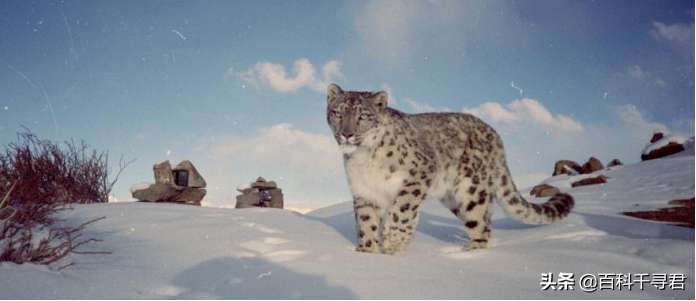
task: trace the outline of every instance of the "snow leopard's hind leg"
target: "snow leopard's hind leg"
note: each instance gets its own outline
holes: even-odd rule
[[[491,211],[490,205],[492,196],[487,186],[476,184],[480,181],[475,177],[470,181],[464,181],[455,188],[454,192],[448,195],[442,201],[450,210],[454,214],[464,223],[464,228],[469,238],[469,242],[465,249],[468,250],[486,248],[490,239]]]

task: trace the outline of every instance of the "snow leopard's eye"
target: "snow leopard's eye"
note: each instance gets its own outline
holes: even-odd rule
[[[331,110],[330,115],[333,117],[337,118],[341,116],[341,115],[339,111],[334,109],[335,110]]]

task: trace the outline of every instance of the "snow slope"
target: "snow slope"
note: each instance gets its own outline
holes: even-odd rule
[[[415,239],[408,250],[399,256],[374,255],[354,252],[354,222],[350,203],[339,204],[303,215],[286,210],[201,208],[182,205],[140,203],[124,203],[77,206],[64,216],[75,223],[94,217],[107,216],[104,220],[90,226],[86,234],[105,240],[90,248],[113,251],[112,255],[72,255],[76,265],[60,272],[33,265],[0,264],[0,298],[120,299],[141,298],[253,298],[257,299],[294,298],[462,299],[483,298],[595,299],[600,298],[694,298],[694,230],[620,215],[621,211],[646,209],[664,205],[670,199],[694,197],[694,154],[692,148],[687,154],[643,162],[597,172],[609,177],[608,184],[573,188],[568,183],[578,179],[562,176],[546,180],[576,197],[576,207],[565,221],[545,226],[524,225],[507,218],[498,207],[493,219],[492,240],[488,249],[465,252],[461,249],[466,240],[461,222],[435,201],[428,200],[421,210],[421,219]],[[648,285],[645,290],[608,290],[586,293],[577,287],[572,291],[540,291],[541,272],[574,272],[577,278],[584,273],[682,273],[688,276],[685,291],[657,290]]]

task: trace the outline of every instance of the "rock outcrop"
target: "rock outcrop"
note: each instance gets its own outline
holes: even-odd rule
[[[683,145],[678,143],[673,142],[669,142],[663,146],[650,151],[641,155],[641,160],[643,161],[655,159],[663,157],[683,151],[684,151]]]
[[[604,169],[604,167],[600,160],[594,157],[590,157],[586,163],[581,166],[577,162],[569,160],[560,160],[555,163],[554,167],[554,171],[552,176],[563,174],[569,175],[588,174],[594,172],[598,170]]]
[[[650,160],[659,158],[678,153],[685,150],[684,143],[686,140],[685,138],[675,135],[666,135],[661,132],[655,132],[652,137],[649,144],[645,147],[642,153],[641,158],[642,161]]]
[[[191,162],[186,159],[178,164],[173,169],[169,161],[164,161],[154,164],[153,169],[155,183],[144,187],[136,187],[132,188],[132,196],[140,201],[151,202],[163,202],[187,204],[200,206],[202,200],[206,194],[206,182]]]
[[[174,177],[174,185],[181,187],[202,188],[206,188],[206,182],[191,162],[187,160],[182,161],[174,168],[172,170]]]
[[[664,134],[661,132],[654,132],[652,137],[651,138],[650,143],[654,143],[658,141],[664,137]]]
[[[582,174],[587,174],[592,173],[596,171],[604,169],[604,167],[600,160],[594,157],[590,157],[586,163],[582,165]]]
[[[694,198],[688,199],[681,199],[669,201],[668,204],[673,207],[663,208],[647,211],[641,211],[623,212],[624,215],[649,220],[666,222],[685,227],[694,228]]]
[[[560,160],[555,163],[554,167],[553,176],[559,175],[561,174],[574,175],[578,174],[582,172],[582,166],[580,166],[577,162],[569,160]]]
[[[238,188],[238,191],[243,194],[236,196],[236,203],[235,208],[266,207],[283,209],[283,197],[282,190],[278,188],[276,183],[273,181],[267,181],[262,177],[258,177],[256,181],[251,183],[246,187]]]
[[[583,179],[572,183],[571,185],[572,187],[576,187],[590,185],[601,184],[606,183],[607,177],[603,175],[600,175],[600,176],[588,178]]]
[[[608,163],[607,166],[608,167],[620,166],[624,164],[618,159],[614,159]]]

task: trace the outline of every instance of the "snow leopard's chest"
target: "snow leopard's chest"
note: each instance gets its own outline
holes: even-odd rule
[[[404,172],[400,171],[391,172],[385,162],[379,160],[373,159],[370,151],[366,149],[357,149],[349,158],[344,161],[345,168],[350,188],[353,195],[374,203],[382,208],[388,208],[397,194],[407,176]]]

